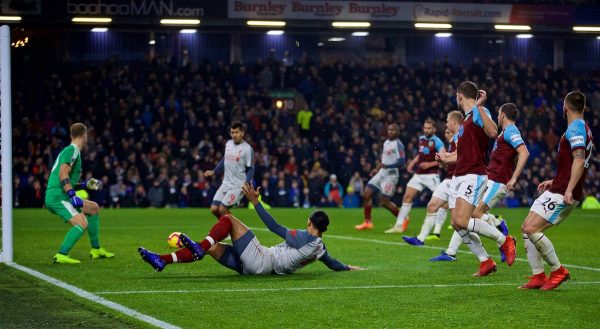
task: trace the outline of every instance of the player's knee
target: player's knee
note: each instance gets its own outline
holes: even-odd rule
[[[537,233],[538,229],[533,225],[529,224],[526,220],[526,222],[524,222],[521,228],[521,232],[524,234],[528,235],[532,234]]]
[[[389,199],[385,197],[381,197],[379,201],[381,205],[381,206],[386,207],[389,205],[390,201]]]
[[[429,213],[433,213],[437,212],[438,208],[436,203],[432,202],[429,202],[427,206],[427,212]]]
[[[220,205],[218,209],[218,214],[221,218],[222,217],[230,214],[229,209],[226,207],[222,205]]]
[[[86,229],[87,229],[88,224],[86,219],[84,215],[83,214],[79,214],[75,216],[71,219],[71,221],[72,225],[76,225],[79,226],[85,230]]]
[[[100,209],[99,210],[99,205],[95,202],[92,201],[88,203],[89,214],[92,215],[98,214]]]
[[[214,205],[213,204],[210,208],[211,213],[215,215],[215,216],[219,216],[219,206]]]

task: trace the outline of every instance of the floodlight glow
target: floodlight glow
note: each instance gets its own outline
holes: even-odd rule
[[[349,22],[335,21],[337,22],[332,22],[332,26],[338,28],[367,28],[371,26],[371,22]]]
[[[104,17],[73,17],[72,20],[73,23],[110,23],[112,22],[112,18]]]
[[[517,31],[530,31],[531,29],[531,27],[527,25],[496,25],[494,26],[496,30],[500,30]]]
[[[162,19],[161,18],[160,23],[164,25],[199,25],[201,21],[198,19]]]
[[[248,26],[269,27],[282,27],[286,25],[286,22],[284,21],[262,21],[254,20],[250,20],[246,22]]]
[[[414,26],[419,29],[451,29],[452,27],[452,25],[447,23],[415,23]]]

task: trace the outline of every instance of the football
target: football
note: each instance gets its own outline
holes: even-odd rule
[[[181,232],[172,232],[168,237],[167,242],[170,247],[175,248],[181,248],[182,246],[180,239]]]

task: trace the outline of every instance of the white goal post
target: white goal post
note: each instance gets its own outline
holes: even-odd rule
[[[1,172],[2,194],[2,222],[1,226],[2,236],[2,248],[0,251],[0,262],[9,263],[13,263],[13,218],[12,205],[13,195],[12,190],[13,186],[12,169],[12,147],[11,84],[11,60],[10,53],[11,49],[10,38],[10,27],[6,25],[0,27],[0,115],[1,113],[0,122],[1,138],[0,142],[1,152]]]

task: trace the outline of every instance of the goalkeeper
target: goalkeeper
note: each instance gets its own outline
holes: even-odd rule
[[[66,234],[58,252],[54,257],[54,263],[76,264],[81,262],[68,256],[69,252],[87,229],[92,248],[90,254],[92,259],[105,258],[112,258],[113,254],[100,247],[99,234],[99,207],[96,202],[84,200],[77,196],[75,191],[80,189],[97,190],[101,188],[101,182],[93,178],[87,181],[79,182],[82,172],[81,165],[82,161],[80,153],[87,144],[87,127],[81,123],[75,123],[70,128],[71,144],[62,150],[55,161],[50,174],[46,191],[45,204],[48,210],[73,226]]]

